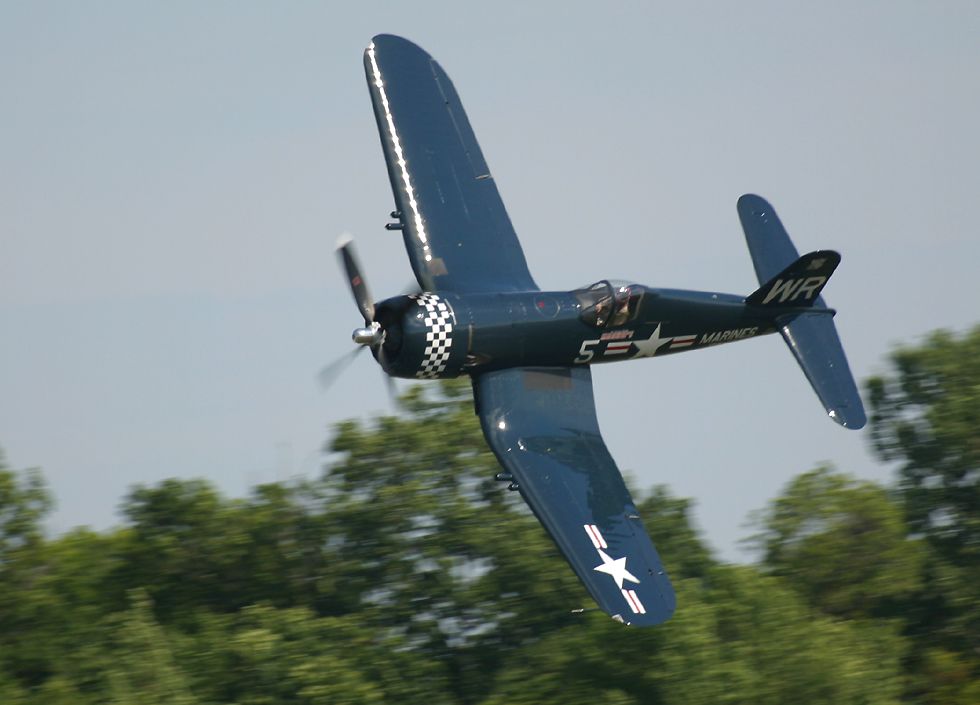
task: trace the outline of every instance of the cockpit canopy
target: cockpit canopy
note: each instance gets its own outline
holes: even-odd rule
[[[589,286],[573,291],[581,308],[580,319],[590,326],[601,328],[622,326],[636,317],[644,291],[643,286],[622,282],[613,282],[603,280]]]

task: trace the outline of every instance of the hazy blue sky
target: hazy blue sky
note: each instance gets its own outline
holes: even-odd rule
[[[350,349],[350,330],[360,322],[334,260],[336,235],[352,231],[376,297],[398,293],[412,278],[399,235],[382,230],[392,201],[363,75],[361,53],[376,32],[400,33],[425,47],[443,64],[457,86],[522,241],[532,273],[543,288],[568,288],[609,276],[662,286],[749,293],[757,286],[734,208],[739,194],[755,191],[772,200],[800,250],[838,248],[844,261],[825,292],[857,378],[882,370],[887,352],[940,326],[961,330],[980,319],[980,4],[973,2],[690,2],[378,3],[376,9],[355,9],[355,3],[139,2],[0,2],[0,443],[13,467],[42,466],[58,499],[53,529],[115,523],[115,508],[130,484],[203,475],[233,495],[258,482],[320,471],[319,451],[336,420],[390,410],[378,370],[366,355],[325,395],[314,378],[320,366]],[[790,477],[825,460],[862,477],[885,480],[890,471],[872,460],[865,437],[829,422],[780,338],[770,337],[679,356],[595,368],[600,423],[613,455],[642,488],[659,482],[696,501],[698,522],[721,555],[734,559],[746,514],[764,505]]]

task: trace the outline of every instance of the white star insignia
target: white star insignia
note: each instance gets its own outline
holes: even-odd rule
[[[601,565],[595,567],[594,570],[608,574],[615,580],[618,588],[622,589],[624,579],[638,584],[640,581],[626,569],[626,556],[618,559],[613,559],[601,549],[597,549],[603,562]]]
[[[633,357],[653,356],[665,345],[672,341],[675,337],[670,337],[660,338],[661,323],[656,329],[649,339],[645,340],[633,340],[634,346],[638,349],[638,353]]]

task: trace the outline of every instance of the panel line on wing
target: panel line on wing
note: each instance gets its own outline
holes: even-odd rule
[[[375,81],[375,85],[378,90],[396,157],[397,163],[400,168],[403,182],[409,205],[412,210],[417,235],[423,247],[424,258],[426,262],[431,261],[432,257],[422,218],[415,195],[407,165],[390,108],[381,73],[375,55],[375,45],[373,41],[369,46],[367,52],[370,60]]]

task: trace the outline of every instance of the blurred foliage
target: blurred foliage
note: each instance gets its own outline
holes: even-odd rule
[[[908,538],[901,507],[890,499],[885,489],[870,482],[859,482],[826,466],[797,476],[767,509],[755,516],[762,531],[748,541],[762,551],[764,564],[770,574],[778,576],[806,597],[809,603],[831,616],[853,619],[888,616],[902,609],[908,597],[920,589],[924,551],[922,542]]]
[[[917,701],[931,703],[980,703],[980,430],[980,325],[960,337],[945,331],[935,332],[920,346],[898,349],[890,358],[890,374],[873,378],[867,382],[873,442],[881,460],[898,464],[898,486],[908,531],[927,545],[921,590],[906,605],[907,632],[915,644],[907,660],[908,691]]]
[[[936,332],[920,347],[898,349],[891,357],[893,375],[874,377],[866,384],[871,408],[871,430],[875,447],[882,460],[899,462],[899,488],[903,494],[909,525],[913,532],[926,535],[934,547],[955,561],[980,563],[980,515],[978,511],[980,478],[980,330],[980,325],[960,338],[944,330]]]
[[[41,526],[52,500],[38,471],[15,472],[0,459],[0,704],[132,704],[240,705],[397,703],[427,705],[718,703],[980,703],[978,670],[977,447],[973,432],[980,395],[980,332],[959,339],[940,333],[918,348],[896,352],[890,374],[871,380],[872,433],[883,460],[901,463],[894,491],[823,467],[799,475],[755,518],[759,566],[724,565],[711,555],[690,519],[691,503],[661,487],[633,494],[678,590],[678,611],[668,623],[653,629],[627,629],[593,609],[585,591],[519,497],[491,479],[498,468],[482,437],[465,381],[414,387],[401,399],[399,415],[338,424],[327,449],[324,475],[314,481],[261,485],[243,499],[226,499],[204,480],[173,480],[133,488],[122,505],[123,526],[102,533],[81,529],[47,539]]]

